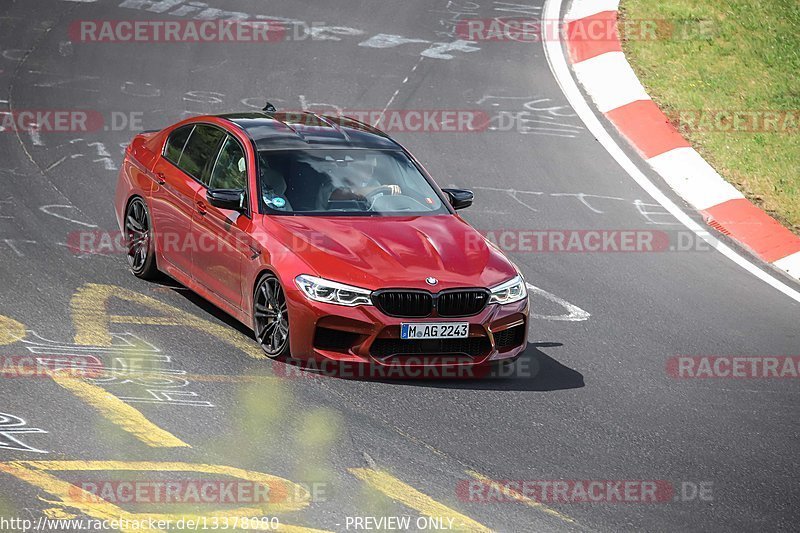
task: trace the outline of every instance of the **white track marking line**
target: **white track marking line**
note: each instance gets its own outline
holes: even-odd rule
[[[556,39],[542,39],[546,58],[551,70],[562,91],[577,114],[584,123],[589,131],[626,172],[651,196],[685,226],[729,259],[756,277],[800,304],[800,292],[764,271],[715,237],[706,229],[692,219],[676,204],[663,193],[637,166],[624,152],[601,123],[584,98],[570,72],[562,46],[560,34]],[[546,0],[543,12],[543,20],[559,20],[563,0]]]
[[[53,212],[52,209],[56,208],[63,209],[73,209],[77,210],[78,208],[72,205],[62,205],[59,204],[55,205],[48,205],[42,206],[38,209],[43,212],[54,217],[80,225],[91,228],[95,228],[99,227],[96,225],[73,219],[61,214]]]
[[[543,297],[552,302],[562,306],[568,313],[561,315],[542,315],[534,313],[529,314],[531,318],[555,321],[584,321],[590,318],[591,314],[561,298],[529,283],[526,283],[527,288],[530,293]]]
[[[381,112],[381,113],[377,122],[380,123],[383,119],[387,111],[399,94],[404,85],[408,82],[411,76],[417,69],[425,58],[424,56],[421,56],[412,68],[410,72],[404,79],[399,87],[395,91]]]

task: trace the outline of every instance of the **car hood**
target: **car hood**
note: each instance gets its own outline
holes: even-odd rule
[[[383,288],[421,288],[435,291],[458,287],[491,287],[506,281],[516,275],[516,269],[500,251],[487,243],[483,236],[457,215],[437,215],[409,217],[329,217],[307,216],[270,216],[271,233],[315,271],[306,273],[373,290]],[[427,277],[435,277],[440,281],[434,288],[426,283]]]

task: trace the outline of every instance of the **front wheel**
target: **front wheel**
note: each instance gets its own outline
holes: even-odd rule
[[[127,259],[131,272],[136,276],[143,279],[151,280],[157,277],[158,273],[155,257],[153,242],[153,233],[149,213],[143,199],[136,197],[128,204],[125,217],[125,237],[127,248]]]
[[[280,358],[289,355],[289,320],[286,300],[284,292],[278,279],[273,274],[266,274],[259,281],[255,289],[253,314],[254,320],[254,329],[257,340],[268,357],[273,358]]]

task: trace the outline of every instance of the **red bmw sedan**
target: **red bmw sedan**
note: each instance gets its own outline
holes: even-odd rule
[[[440,189],[411,154],[382,131],[352,119],[307,113],[282,113],[270,111],[189,118],[162,131],[138,134],[126,150],[115,197],[116,214],[127,244],[130,269],[139,278],[153,278],[159,271],[171,276],[254,330],[256,338],[268,357],[390,365],[480,365],[516,359],[526,347],[529,306],[525,283],[517,267],[455,212],[472,204],[473,193],[459,189]]]

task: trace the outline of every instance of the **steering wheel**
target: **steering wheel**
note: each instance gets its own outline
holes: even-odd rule
[[[398,195],[402,194],[399,185],[383,185],[376,188],[365,195],[365,198],[372,204],[376,198],[383,195]]]

